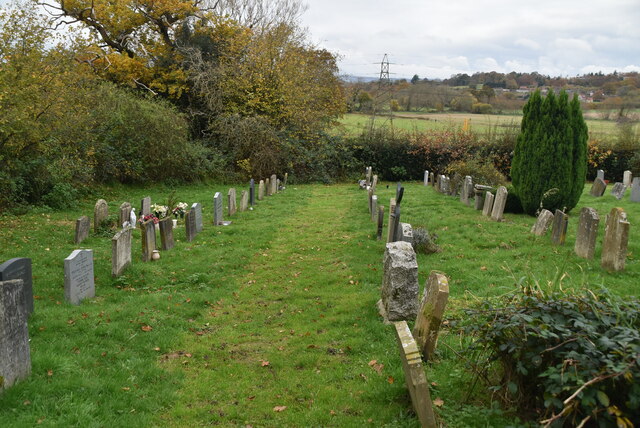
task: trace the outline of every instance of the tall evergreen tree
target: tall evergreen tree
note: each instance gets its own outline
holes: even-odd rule
[[[515,147],[511,173],[515,192],[520,198],[524,211],[533,215],[539,208],[542,202],[545,208],[552,210],[559,209],[570,210],[577,204],[583,189],[586,172],[587,150],[587,130],[577,97],[569,104],[567,93],[563,91],[556,97],[552,91],[543,99],[537,90],[524,107],[520,134]]]

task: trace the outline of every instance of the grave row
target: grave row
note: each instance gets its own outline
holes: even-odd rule
[[[640,202],[640,177],[633,177],[631,171],[624,171],[623,182],[615,182],[612,188],[611,193],[616,199],[621,200],[625,195],[627,188],[631,187],[630,198],[630,202]],[[604,180],[604,170],[598,170],[598,174],[591,187],[590,194],[595,197],[601,197],[605,194],[607,186],[607,181]]]

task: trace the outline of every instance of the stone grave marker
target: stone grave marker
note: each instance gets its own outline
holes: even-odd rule
[[[140,224],[141,235],[142,249],[142,259],[145,263],[152,260],[153,251],[157,249],[156,246],[156,231],[154,222],[152,219]]]
[[[251,207],[253,207],[255,204],[255,181],[253,178],[250,180],[249,195],[249,202]]]
[[[430,174],[429,180],[430,178],[430,182],[432,186],[435,186],[434,178],[434,174],[432,171]]]
[[[376,222],[377,219],[378,209],[377,201],[378,199],[377,195],[373,195],[371,199],[372,203],[371,204],[371,221]]]
[[[377,239],[379,242],[382,238],[383,230],[384,206],[380,205],[379,207],[378,205],[377,224]]]
[[[596,240],[598,232],[599,220],[599,215],[595,209],[588,207],[583,207],[581,210],[575,244],[574,250],[577,256],[591,260],[594,256]]]
[[[241,194],[240,207],[239,209],[241,213],[242,212],[247,211],[249,206],[249,194],[246,190],[242,190]]]
[[[499,186],[496,192],[496,195],[493,204],[491,215],[491,219],[495,221],[503,221],[503,214],[508,194],[507,188],[503,186]]]
[[[485,201],[485,192],[494,189],[490,186],[480,185],[474,185],[474,191],[475,201],[474,208],[477,210],[483,210]]]
[[[593,183],[590,191],[590,195],[596,197],[600,197],[604,195],[607,185],[604,181],[604,180],[598,177]]]
[[[365,174],[365,180],[368,187],[371,183],[372,175],[372,167],[370,166],[368,167],[366,167]]]
[[[603,181],[604,181],[604,171],[600,169],[598,170],[597,171],[597,175],[596,177]]]
[[[195,215],[195,211],[192,209],[185,213],[186,240],[191,243],[198,233]]]
[[[31,362],[27,320],[29,315],[24,304],[24,286],[21,279],[0,281],[0,381],[0,393],[12,386],[17,382],[27,378],[31,372]]]
[[[488,217],[491,216],[492,211],[494,203],[494,196],[492,192],[486,191],[485,196],[485,200],[483,208],[483,215]]]
[[[372,181],[371,188],[374,194],[376,193],[376,191],[378,180],[378,175],[376,174],[377,175],[373,175],[373,179]]]
[[[277,192],[280,192],[282,190],[281,183],[280,179],[277,179],[277,187],[276,185]]]
[[[437,344],[438,332],[441,325],[449,294],[448,278],[443,274],[435,271],[431,271],[423,292],[418,313],[413,331],[413,334],[425,360],[429,360],[433,354]]]
[[[226,226],[231,224],[231,221],[223,221],[223,205],[222,196],[220,192],[216,192],[214,196],[214,226]]]
[[[395,212],[396,206],[396,202],[395,198],[391,198],[390,201],[389,217],[388,224],[387,243],[392,242],[393,242],[393,238],[395,237],[394,220],[393,215]]]
[[[624,270],[626,259],[630,225],[627,219],[626,214],[622,208],[613,208],[607,216],[602,250],[601,263],[602,267],[610,271],[619,271]]]
[[[396,191],[395,206],[391,219],[393,222],[393,229],[392,242],[401,240],[402,235],[402,231],[400,225],[401,203],[403,196],[404,192],[404,188],[398,182]]]
[[[82,216],[76,220],[75,234],[74,239],[74,244],[79,244],[89,237],[89,233],[91,225],[90,220],[88,216]]]
[[[554,215],[549,210],[543,209],[538,216],[536,222],[532,227],[530,231],[533,234],[537,236],[544,236],[547,232],[553,221]]]
[[[414,320],[418,310],[418,267],[415,253],[410,243],[402,241],[386,243],[383,265],[383,280],[381,293],[382,297],[378,304],[381,314],[386,322],[391,321]]]
[[[130,264],[131,266],[132,258],[132,229],[128,228],[118,231],[112,238],[112,277],[119,277]]]
[[[263,200],[265,191],[265,184],[263,180],[260,180],[258,190],[258,200]]]
[[[284,175],[283,184],[282,182],[283,189],[286,189],[288,178],[288,173],[285,173]]]
[[[74,250],[64,261],[64,288],[65,300],[75,305],[79,305],[83,299],[95,297],[94,271],[93,260],[93,250]]]
[[[370,186],[367,191],[368,195],[368,209],[371,215],[372,214],[373,206],[372,208],[373,202],[373,197],[374,195],[373,190]]]
[[[228,215],[230,216],[234,215],[237,211],[237,199],[236,192],[235,188],[230,188],[228,191]]]
[[[417,344],[412,335],[406,321],[394,322],[394,327],[397,341],[400,352],[406,384],[411,398],[413,409],[419,420],[421,428],[438,428],[429,391],[429,384],[427,380],[419,350]]]
[[[161,242],[161,250],[167,251],[172,249],[174,247],[173,228],[173,223],[171,217],[167,217],[159,221],[159,226]]]
[[[94,209],[94,232],[97,232],[99,228],[103,221],[105,221],[108,217],[108,207],[107,202],[103,199],[99,199],[96,203]]]
[[[474,194],[473,180],[471,176],[465,176],[462,186],[460,198],[461,202],[467,205],[470,205],[470,200]]]
[[[424,186],[428,186],[429,182],[429,171],[427,170],[424,171],[424,175],[423,182]]]
[[[130,221],[130,217],[132,206],[129,202],[125,202],[120,205],[119,212],[119,220],[118,227],[123,227],[123,224],[127,223]],[[135,224],[130,226],[135,227]]]
[[[640,202],[640,177],[634,177],[632,183],[630,200],[633,202]]]
[[[632,177],[632,172],[628,170],[625,170],[623,174],[623,184],[627,187],[631,186],[633,175]]]
[[[195,229],[196,233],[199,233],[203,231],[203,222],[202,207],[200,203],[193,203],[191,208],[193,220],[195,221]]]
[[[27,317],[29,317],[34,310],[32,264],[30,258],[13,258],[6,261],[0,265],[0,281],[21,280],[22,284],[23,301],[21,304],[23,307]]]
[[[277,183],[277,176],[274,174],[273,174],[270,179],[271,187],[271,195],[276,194],[278,190]]]
[[[151,214],[151,208],[150,210],[151,204],[151,199],[150,197],[146,197],[141,200],[141,205],[140,216],[143,217],[147,215]]]
[[[267,196],[271,196],[272,195],[271,190],[270,179],[268,178],[265,179],[265,184],[266,194]]]
[[[407,223],[399,223],[399,229],[400,235],[398,240],[401,241],[407,242],[411,244],[413,243],[413,230],[411,224]]]
[[[611,194],[619,200],[623,198],[624,195],[626,190],[626,186],[622,183],[618,182],[616,182],[613,187],[611,193]]]
[[[552,243],[556,245],[564,245],[566,239],[566,235],[568,226],[568,215],[562,211],[557,209],[554,215],[552,225],[553,223],[551,238]]]

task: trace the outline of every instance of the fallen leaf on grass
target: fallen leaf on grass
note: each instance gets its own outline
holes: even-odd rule
[[[260,360],[261,362],[261,366],[264,367],[268,366],[270,365],[269,361],[264,360]]]
[[[148,325],[145,325],[141,327],[141,330],[147,332],[152,331],[153,329],[152,327]]]
[[[124,391],[129,391],[130,389],[130,387],[122,387],[121,389]]]
[[[382,370],[384,367],[384,365],[380,363],[377,362],[377,360],[371,360],[368,364],[369,366],[379,374],[381,374]]]
[[[394,378],[392,376],[388,376],[387,380],[389,384],[393,384],[394,382]]]
[[[274,412],[280,412],[284,411],[287,407],[288,406],[275,406],[273,409]]]
[[[480,269],[482,271],[486,271],[487,269],[487,267],[485,266],[481,266]]]
[[[433,404],[437,407],[442,407],[444,405],[444,401],[440,398],[436,398],[433,402]]]

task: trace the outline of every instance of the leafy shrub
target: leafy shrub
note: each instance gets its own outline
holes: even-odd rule
[[[524,212],[520,199],[516,193],[512,185],[508,185],[507,190],[508,192],[504,210],[507,213],[520,214]]]
[[[634,299],[613,297],[604,288],[596,294],[588,290],[575,294],[564,291],[545,293],[531,287],[523,287],[521,292],[511,296],[484,302],[479,309],[468,310],[463,332],[474,337],[470,352],[477,352],[481,359],[473,363],[480,375],[490,382],[492,391],[500,392],[503,399],[515,402],[521,410],[538,414],[551,426],[575,426],[589,422],[591,426],[633,427],[631,421],[640,421],[640,302]],[[499,363],[498,379],[490,374],[493,360]]]
[[[491,162],[485,161],[476,156],[461,160],[451,162],[446,168],[445,170],[447,174],[452,175],[457,174],[462,177],[468,176],[472,176],[475,184],[481,184],[493,186],[503,185],[506,184],[506,179],[503,174],[500,173]]]
[[[76,208],[77,204],[78,191],[69,183],[56,183],[51,190],[43,197],[42,201],[48,206],[54,209]]]
[[[491,114],[493,109],[492,105],[491,104],[483,103],[474,103],[471,109],[472,113],[479,114]]]

